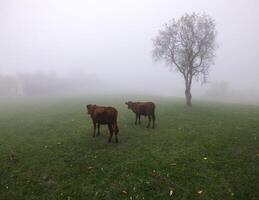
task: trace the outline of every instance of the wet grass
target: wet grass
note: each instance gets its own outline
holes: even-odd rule
[[[17,103],[13,102],[0,104],[0,199],[6,200],[53,199],[146,199],[250,199],[259,200],[259,107],[201,102],[194,102],[193,108],[186,108],[182,99],[159,97],[144,97],[134,98],[114,96],[94,96],[63,98],[40,98]],[[119,144],[108,144],[108,127],[101,126],[101,136],[97,138],[92,138],[92,125],[89,118],[86,114],[85,107],[86,103],[95,103],[115,106],[119,112]],[[152,100],[156,102],[157,127],[153,130],[145,128],[148,120],[143,117],[141,126],[134,126],[134,115],[126,107],[125,100]]]

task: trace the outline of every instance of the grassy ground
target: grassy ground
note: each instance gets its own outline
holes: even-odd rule
[[[145,128],[148,119],[142,118],[142,126],[134,126],[134,116],[123,103],[131,98],[123,97],[101,96],[41,99],[19,103],[7,103],[0,105],[0,200],[44,199],[48,200],[61,199],[71,200],[76,199],[176,199],[228,199],[259,200],[259,107],[224,104],[215,104],[203,102],[194,102],[194,107],[190,109],[186,108],[183,100],[163,97],[147,97],[139,99],[153,99],[157,105],[157,126],[155,130]],[[108,132],[107,127],[101,126],[101,137],[92,139],[92,127],[89,116],[86,115],[85,104],[94,102],[114,106],[119,110],[119,144],[107,144]]]

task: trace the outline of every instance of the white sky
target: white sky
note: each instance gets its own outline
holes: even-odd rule
[[[83,72],[96,75],[102,80],[118,83],[118,87],[147,87],[159,90],[182,87],[182,78],[180,74],[172,73],[161,63],[154,63],[151,56],[152,40],[157,34],[159,29],[172,18],[177,18],[185,13],[204,12],[212,16],[215,20],[218,34],[217,39],[218,47],[214,66],[212,66],[209,81],[228,81],[233,88],[254,89],[258,91],[259,75],[259,0],[219,0],[215,1],[203,0],[69,0],[0,0],[0,73],[35,72],[53,72],[64,75]]]

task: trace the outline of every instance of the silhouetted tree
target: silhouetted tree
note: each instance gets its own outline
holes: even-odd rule
[[[183,16],[177,20],[174,19],[170,21],[170,23],[165,25],[163,29],[159,31],[159,35],[153,40],[154,47],[153,52],[153,56],[156,61],[160,60],[165,61],[168,66],[172,69],[175,69],[183,75],[185,82],[185,89],[186,103],[188,106],[192,106],[191,99],[192,101],[191,88],[193,79],[200,80],[206,82],[209,72],[209,68],[213,62],[215,47],[215,39],[216,33],[214,20],[210,16],[193,13],[192,15],[187,14]]]

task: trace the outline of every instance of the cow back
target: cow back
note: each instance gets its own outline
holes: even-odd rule
[[[143,115],[150,115],[154,113],[155,108],[155,104],[152,102],[135,102],[133,107],[133,111],[136,113]]]
[[[97,107],[94,111],[93,116],[95,121],[97,121],[99,123],[104,124],[113,123],[117,121],[117,110],[115,108],[111,107]]]

